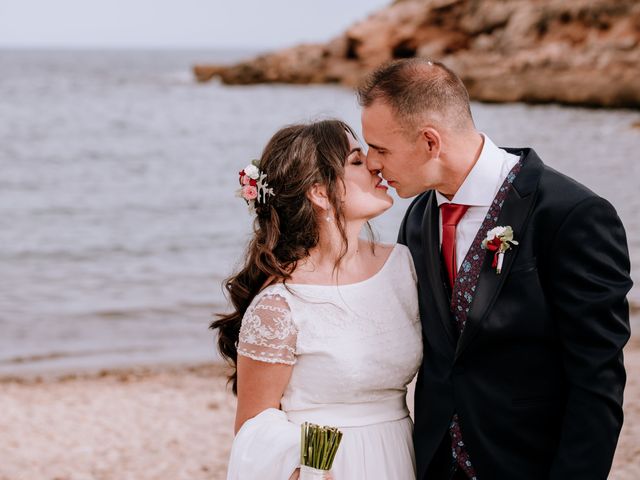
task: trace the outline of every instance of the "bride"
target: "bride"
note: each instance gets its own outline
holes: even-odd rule
[[[380,177],[366,168],[364,153],[350,127],[338,120],[325,120],[310,124],[285,127],[276,133],[268,143],[259,161],[240,172],[241,194],[255,215],[253,238],[248,247],[243,268],[225,283],[234,310],[211,324],[218,329],[218,349],[235,369],[230,379],[237,398],[235,432],[227,478],[231,480],[285,480],[298,478],[300,455],[300,424],[307,422],[337,427],[344,433],[329,478],[336,480],[415,479],[415,461],[412,443],[412,424],[406,404],[406,388],[417,372],[422,359],[422,341],[414,266],[408,249],[402,245],[384,245],[359,238],[364,227],[371,233],[367,222],[387,210],[394,203]]]

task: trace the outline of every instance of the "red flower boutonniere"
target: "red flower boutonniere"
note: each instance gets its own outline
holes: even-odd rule
[[[492,264],[492,268],[495,268],[497,275],[501,273],[504,256],[505,252],[510,249],[512,245],[518,245],[518,242],[513,239],[513,231],[511,226],[498,226],[489,231],[486,238],[482,243],[482,248],[494,252],[494,256]]]

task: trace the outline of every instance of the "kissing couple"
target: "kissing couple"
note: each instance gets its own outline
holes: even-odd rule
[[[630,335],[627,294],[632,285],[625,230],[612,204],[577,182],[545,165],[532,148],[500,148],[474,126],[466,86],[446,65],[417,58],[388,63],[369,75],[357,92],[362,111],[363,148],[351,127],[336,119],[285,127],[272,136],[258,161],[240,171],[240,192],[256,219],[242,268],[225,283],[232,309],[215,320],[219,350],[233,367],[232,383],[237,399],[234,440],[228,470],[228,480],[288,480],[300,476],[300,425],[306,422],[337,427],[344,434],[331,469],[323,477],[335,480],[478,480],[607,479],[623,420],[622,404],[626,376],[622,351]],[[371,219],[385,212],[393,203],[388,187],[404,198],[414,198],[402,221],[396,245],[383,244],[360,237]],[[417,374],[413,422],[406,404],[407,386]]]

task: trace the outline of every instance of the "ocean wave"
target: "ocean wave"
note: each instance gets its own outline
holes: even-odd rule
[[[53,360],[73,358],[90,357],[117,354],[127,354],[145,352],[155,352],[161,349],[157,347],[139,347],[137,348],[126,348],[108,349],[96,350],[57,352],[53,352],[34,355],[21,356],[17,356],[4,359],[0,359],[0,365],[10,365],[31,363],[44,362],[49,362]]]

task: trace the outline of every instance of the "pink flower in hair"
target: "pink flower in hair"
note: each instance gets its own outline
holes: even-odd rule
[[[257,198],[258,194],[258,190],[256,186],[249,185],[245,185],[242,189],[242,196],[245,200],[249,201],[254,200]]]

